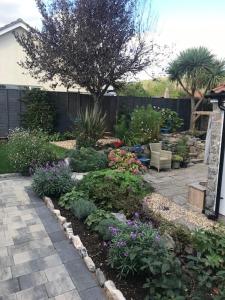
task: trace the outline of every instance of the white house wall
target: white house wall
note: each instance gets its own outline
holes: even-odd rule
[[[41,87],[47,90],[52,90],[50,84],[44,84],[39,82],[30,76],[27,70],[25,70],[19,66],[18,62],[25,58],[25,54],[21,46],[18,44],[12,31],[0,35],[0,85],[19,86],[26,86]],[[54,91],[66,91],[66,88],[58,86]],[[85,90],[81,88],[75,88],[70,91],[76,91],[85,92]],[[22,28],[15,29],[19,33],[21,33],[25,30]]]

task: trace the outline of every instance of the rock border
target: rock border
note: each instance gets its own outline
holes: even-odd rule
[[[109,280],[106,280],[106,278],[103,272],[100,268],[96,268],[95,264],[92,259],[88,254],[87,250],[80,239],[79,235],[74,235],[71,222],[67,222],[66,218],[62,216],[60,210],[54,208],[54,205],[51,199],[51,198],[44,196],[43,199],[46,205],[55,216],[65,232],[65,233],[67,237],[73,245],[75,249],[76,249],[83,260],[87,268],[90,272],[95,274],[98,283],[101,288],[104,288],[105,293],[106,297],[107,300],[126,300],[121,291],[117,289],[113,281]]]

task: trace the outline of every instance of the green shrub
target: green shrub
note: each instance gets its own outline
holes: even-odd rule
[[[80,200],[78,200],[72,204],[71,209],[74,215],[80,220],[82,220],[86,218],[92,213],[97,210],[97,208],[94,203],[88,200],[78,199]]]
[[[128,145],[132,145],[133,144],[131,132],[130,134],[130,124],[131,118],[129,114],[122,114],[119,118],[116,125],[115,126],[115,137],[119,138],[121,140],[126,144]]]
[[[13,166],[15,170],[25,175],[28,174],[30,169],[34,170],[38,167],[42,166],[48,162],[54,161],[57,158],[55,153],[46,139],[46,135],[40,132],[32,132],[21,129],[16,129],[10,133],[8,137],[8,153],[11,165]]]
[[[87,108],[85,112],[86,113],[80,113],[79,118],[77,119],[75,124],[76,126],[77,137],[76,142],[76,146],[78,149],[82,147],[95,147],[96,144],[99,139],[103,137],[106,128],[105,125],[105,121],[106,115],[103,115],[100,109],[96,107],[95,105],[93,109]]]
[[[161,127],[170,127],[172,132],[176,132],[183,124],[183,120],[178,116],[177,112],[173,111],[172,110],[167,108],[164,108],[160,110],[161,116]]]
[[[94,231],[98,230],[97,229],[97,227],[101,221],[108,219],[114,219],[114,217],[111,212],[103,210],[104,209],[97,209],[97,210],[90,214],[85,221],[85,225],[86,223],[88,227]]]
[[[182,277],[182,271],[180,262],[173,254],[166,249],[157,231],[147,224],[134,221],[132,222],[128,222],[128,226],[123,228],[111,227],[111,231],[113,236],[111,242],[108,259],[110,266],[118,271],[120,276],[126,277],[130,275],[143,276],[146,278],[146,282],[144,286],[147,290],[148,295],[147,299],[185,299],[183,298],[178,298],[183,292],[181,279]]]
[[[31,130],[35,130],[40,129],[47,132],[52,132],[54,128],[55,121],[56,115],[55,108],[53,104],[49,99],[47,92],[37,89],[33,89],[31,90],[26,92],[22,100],[25,104],[26,106],[26,110],[22,115],[22,126],[27,129]]]
[[[182,138],[178,140],[176,147],[176,154],[177,154],[182,157],[184,162],[187,162],[189,159],[189,148],[187,142],[188,141],[187,137],[183,136],[185,137],[182,137]]]
[[[86,172],[93,171],[106,168],[107,166],[107,156],[103,153],[101,153],[91,148],[84,148],[82,147],[81,149],[73,150],[70,155],[70,161],[71,159],[70,165],[73,171],[78,172]]]
[[[63,164],[58,164],[56,165],[43,167],[37,169],[33,177],[32,187],[36,194],[40,196],[40,197],[47,196],[57,198],[64,194],[68,192],[72,189],[74,185],[74,181],[71,178],[71,173],[69,169]]]
[[[65,208],[66,209],[70,209],[72,205],[78,201],[79,200],[89,200],[88,196],[86,192],[77,190],[77,188],[76,187],[71,190],[71,191],[60,197],[59,202],[59,204],[60,206]]]
[[[122,223],[113,217],[105,219],[104,219],[96,226],[96,230],[101,237],[104,241],[110,241],[112,238],[113,237],[112,232],[112,228],[116,228],[121,229],[125,227],[126,225]]]
[[[153,109],[151,105],[147,106],[149,107],[142,107],[135,109],[131,115],[130,132],[131,130],[133,140],[134,140],[136,144],[147,144],[151,142],[157,142],[159,139],[160,132],[161,118],[161,114]]]
[[[147,193],[151,191],[150,187],[141,177],[133,175],[128,172],[118,172],[120,171],[106,169],[106,170],[91,172],[84,177],[77,185],[78,190],[87,192],[89,199],[93,200],[96,204],[96,205],[105,209],[113,209],[117,211],[122,210],[127,214],[129,214],[138,209],[140,201]]]
[[[225,291],[225,261],[224,257],[225,251],[225,230],[222,228],[218,229],[208,230],[200,230],[196,231],[193,235],[193,239],[194,255],[187,256],[187,264],[185,269],[187,270],[188,274],[194,283],[194,284],[190,286],[191,296],[190,294],[190,299],[194,299],[198,300],[203,299],[224,299]]]

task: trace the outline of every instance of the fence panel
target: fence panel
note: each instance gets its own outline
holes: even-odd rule
[[[114,125],[116,124],[118,113],[130,113],[137,107],[143,106],[145,107],[150,104],[157,107],[164,108],[169,108],[177,112],[180,117],[184,119],[184,126],[180,129],[184,130],[188,130],[189,128],[190,113],[191,107],[189,99],[177,99],[155,98],[115,96],[106,96],[102,101],[102,110],[107,114],[106,123],[108,131],[113,131]],[[57,116],[56,130],[63,132],[72,129],[74,121],[77,116],[79,111],[84,111],[87,106],[93,106],[93,98],[89,95],[70,92],[69,93],[63,92],[48,92],[49,98],[52,101],[56,108]],[[4,137],[8,135],[8,130],[20,126],[21,113],[25,111],[25,107],[21,100],[24,91],[18,90],[0,90],[0,137]]]

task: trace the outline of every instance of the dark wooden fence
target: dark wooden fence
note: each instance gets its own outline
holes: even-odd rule
[[[103,111],[107,113],[107,127],[109,131],[112,131],[116,123],[117,117],[120,112],[132,112],[136,107],[145,106],[145,107],[150,104],[156,107],[165,108],[169,108],[172,110],[177,112],[180,117],[184,120],[184,124],[181,130],[189,130],[189,124],[191,107],[189,99],[176,99],[156,98],[134,97],[127,97],[105,96],[102,102]],[[56,106],[57,116],[57,121],[56,130],[63,132],[63,131],[70,130],[77,115],[80,110],[84,110],[88,105],[92,105],[93,101],[91,96],[86,94],[59,92],[48,92],[50,98]],[[0,137],[4,137],[8,135],[9,130],[20,126],[21,115],[25,110],[25,106],[21,100],[24,93],[24,91],[11,89],[0,89]]]

